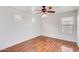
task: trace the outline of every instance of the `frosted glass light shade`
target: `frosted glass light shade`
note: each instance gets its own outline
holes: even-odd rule
[[[42,18],[47,17],[47,14],[44,14],[41,16]]]

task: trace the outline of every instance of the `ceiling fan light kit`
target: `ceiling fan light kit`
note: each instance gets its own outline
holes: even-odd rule
[[[42,13],[41,17],[43,18],[49,16],[46,14],[54,13],[55,13],[55,12],[50,5],[49,7],[47,6],[42,6],[42,9],[40,10]],[[46,8],[47,7],[49,8]]]
[[[41,16],[42,18],[47,17],[47,14],[44,14]]]

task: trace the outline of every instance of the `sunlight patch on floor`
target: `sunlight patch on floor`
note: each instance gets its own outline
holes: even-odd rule
[[[61,51],[64,52],[73,52],[73,49],[69,47],[65,46],[67,45],[62,45],[61,47]]]

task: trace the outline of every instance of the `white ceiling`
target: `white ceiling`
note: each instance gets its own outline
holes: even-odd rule
[[[30,12],[32,8],[28,6],[13,6],[10,8],[15,8],[15,9],[28,12],[29,10]]]
[[[61,13],[70,11],[77,10],[79,7],[75,6],[54,6],[56,7],[52,7],[55,9],[56,13]]]
[[[75,10],[79,8],[78,6],[53,6],[53,8],[56,12],[57,13],[61,13],[71,11]],[[14,8],[22,11],[31,12],[36,10],[36,9],[40,10],[41,7],[39,6],[14,6],[11,8]],[[36,12],[37,12],[38,11],[36,11]]]

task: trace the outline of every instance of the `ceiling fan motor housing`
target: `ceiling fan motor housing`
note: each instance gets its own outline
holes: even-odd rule
[[[42,12],[45,13],[46,11],[46,9],[42,9]]]
[[[42,11],[44,14],[46,11],[46,9],[44,5]]]

